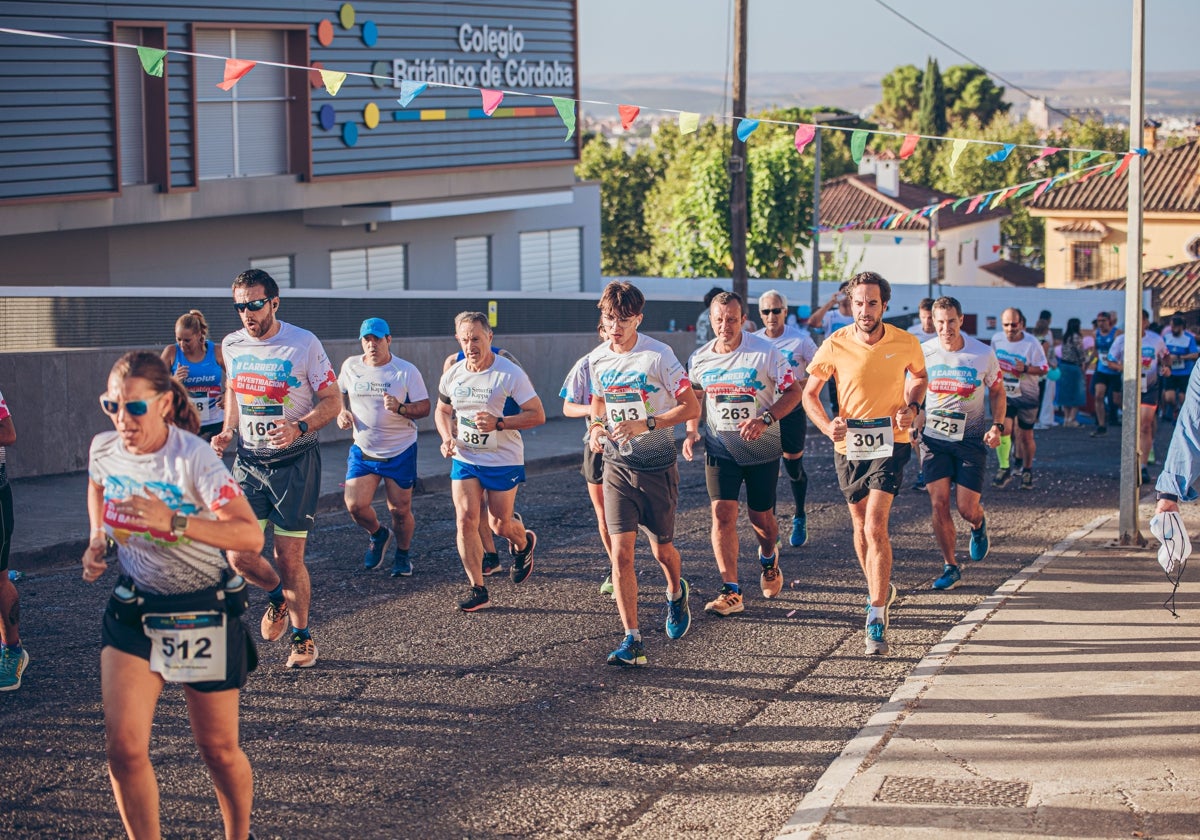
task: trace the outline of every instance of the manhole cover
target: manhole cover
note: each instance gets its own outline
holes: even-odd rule
[[[1030,793],[1030,787],[1027,783],[1015,781],[944,779],[887,776],[875,797],[876,801],[904,804],[938,804],[962,806],[1003,807],[1026,807]]]

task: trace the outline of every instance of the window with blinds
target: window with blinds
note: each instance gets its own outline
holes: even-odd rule
[[[166,87],[166,75],[161,77],[151,76],[143,70],[136,47],[164,48],[166,30],[161,26],[141,26],[117,22],[113,27],[113,43],[123,45],[113,47],[113,71],[116,82],[116,126],[117,150],[121,185],[159,184],[169,188]]]
[[[331,289],[366,289],[378,291],[406,290],[407,283],[406,245],[400,245],[330,251],[330,262]]]
[[[455,238],[456,256],[456,289],[466,291],[488,291],[491,287],[490,260],[490,236]]]
[[[524,232],[520,234],[520,255],[521,287],[523,291],[550,293],[578,292],[582,290],[581,240],[582,231],[579,227],[544,231]]]
[[[295,286],[293,272],[294,258],[290,255],[255,258],[250,259],[250,268],[263,270],[271,276],[280,288],[291,288]]]
[[[283,174],[288,171],[287,150],[288,106],[284,73],[277,67],[265,66],[255,67],[227,92],[216,87],[224,78],[224,61],[202,60],[196,62],[197,120],[199,175],[202,180]],[[196,52],[262,62],[286,63],[285,34],[281,30],[225,29],[196,29],[195,34]]]

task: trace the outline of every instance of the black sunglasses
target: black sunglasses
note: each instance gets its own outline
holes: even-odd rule
[[[760,313],[766,315],[776,315],[781,314],[786,310],[783,308],[760,308]]]
[[[247,302],[234,302],[234,308],[239,312],[243,312],[247,310],[254,312],[260,311],[270,302],[270,298],[261,299]]]

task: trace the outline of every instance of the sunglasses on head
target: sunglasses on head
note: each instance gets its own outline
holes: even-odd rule
[[[147,400],[136,400],[123,402],[111,399],[104,395],[100,395],[99,400],[102,410],[107,414],[115,417],[123,406],[127,414],[136,417],[146,416],[150,405],[166,394],[168,392],[160,392]]]
[[[247,310],[254,312],[260,311],[270,302],[270,298],[261,299],[247,302],[234,302],[234,308],[239,312],[243,312]]]
[[[776,315],[781,314],[785,311],[784,308],[760,308],[760,313],[766,315]]]

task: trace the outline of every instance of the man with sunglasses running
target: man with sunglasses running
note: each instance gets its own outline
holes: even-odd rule
[[[342,405],[336,375],[319,340],[312,333],[276,319],[280,293],[274,279],[267,272],[254,268],[235,277],[232,294],[243,328],[225,337],[222,348],[229,373],[224,431],[212,438],[213,451],[222,456],[236,434],[239,440],[233,471],[263,528],[269,521],[274,527],[274,558],[278,571],[259,553],[229,552],[229,562],[240,575],[268,592],[269,604],[261,622],[261,635],[269,641],[279,640],[291,619],[289,667],[313,667],[319,654],[308,627],[310,581],[304,558],[308,530],[314,520],[320,491],[321,461],[316,432],[336,418]]]

